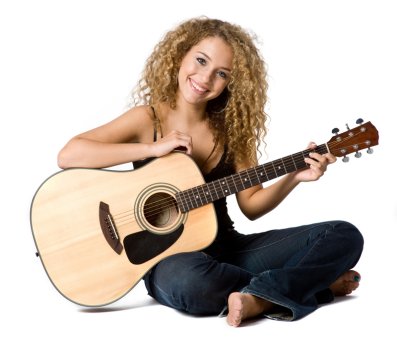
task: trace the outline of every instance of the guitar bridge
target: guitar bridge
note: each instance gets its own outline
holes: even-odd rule
[[[123,247],[120,241],[112,216],[111,216],[108,204],[101,201],[99,207],[99,219],[101,228],[104,236],[106,240],[110,246],[117,254],[121,254]]]

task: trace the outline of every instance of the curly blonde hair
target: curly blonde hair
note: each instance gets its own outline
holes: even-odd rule
[[[233,53],[233,61],[230,80],[227,86],[221,95],[207,103],[207,112],[213,134],[225,144],[227,151],[227,159],[239,163],[248,161],[250,165],[255,165],[257,160],[257,151],[266,133],[265,123],[268,115],[264,111],[267,99],[266,65],[254,43],[255,37],[250,34],[239,26],[219,20],[201,17],[191,19],[182,23],[173,30],[168,32],[156,46],[146,62],[141,78],[133,92],[133,101],[135,105],[142,104],[154,105],[158,103],[167,103],[174,109],[176,105],[176,94],[178,86],[177,78],[182,60],[190,49],[204,39],[210,37],[219,37],[232,47]]]

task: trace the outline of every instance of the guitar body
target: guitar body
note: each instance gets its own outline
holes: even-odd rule
[[[96,169],[70,169],[61,171],[47,179],[40,187],[33,198],[31,210],[31,220],[32,230],[39,256],[50,279],[59,292],[73,302],[86,306],[101,306],[114,302],[130,291],[151,268],[161,260],[176,253],[200,250],[210,245],[216,235],[217,229],[216,216],[212,203],[184,213],[179,210],[174,200],[176,192],[203,184],[204,180],[199,169],[190,157],[181,153],[174,153],[154,160],[142,168],[129,171],[115,171]]]

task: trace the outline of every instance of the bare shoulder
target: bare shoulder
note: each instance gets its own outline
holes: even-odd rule
[[[153,127],[152,129],[153,121],[151,106],[138,106],[130,109],[109,122],[96,128],[79,135],[78,137],[93,139],[104,142],[139,142],[146,138],[149,133],[152,133]]]
[[[137,106],[130,109],[126,111],[123,115],[127,118],[133,120],[139,120],[142,122],[150,122],[150,124],[153,120],[153,112],[150,106],[144,105],[140,105],[142,106]]]
[[[153,123],[153,116],[152,109],[148,106],[137,106],[130,109],[121,115],[118,119],[125,123],[131,122],[132,125],[138,124],[138,126],[144,124],[144,125]]]
[[[153,112],[150,106],[138,106],[129,110],[123,114],[120,118],[121,122],[124,126],[128,126],[128,129],[131,133],[131,137],[129,141],[141,142],[147,138],[147,135],[153,135],[153,123],[154,119]]]

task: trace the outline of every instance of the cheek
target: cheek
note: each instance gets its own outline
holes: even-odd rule
[[[197,67],[195,64],[186,62],[184,64],[183,62],[179,71],[179,74],[186,77],[193,74],[197,72]]]

